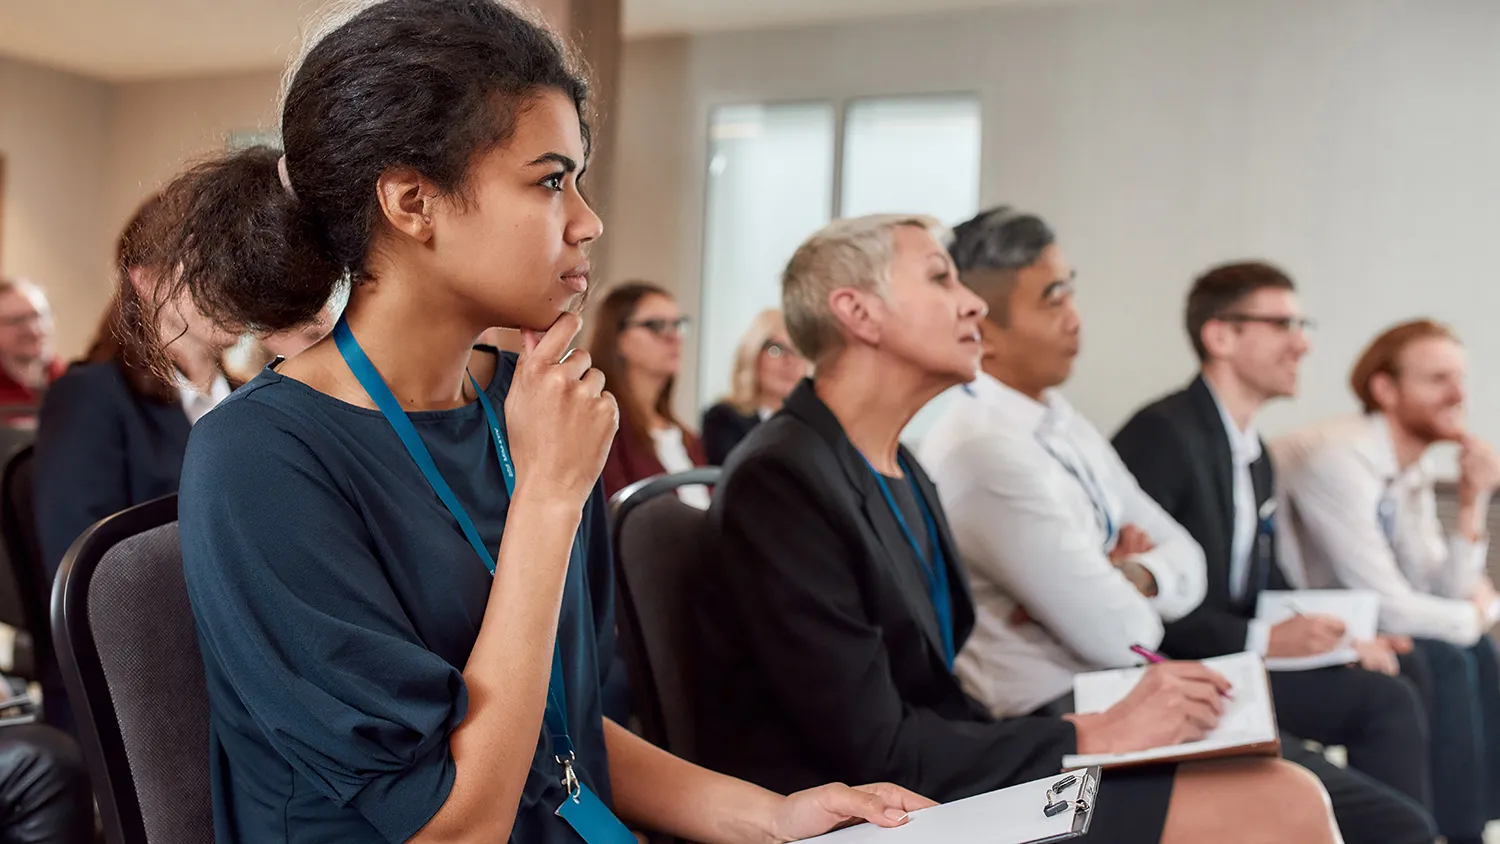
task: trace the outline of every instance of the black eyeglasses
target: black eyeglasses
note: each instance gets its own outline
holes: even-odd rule
[[[684,335],[691,326],[692,322],[691,318],[684,315],[674,319],[656,318],[637,320],[628,320],[623,324],[623,328],[627,329],[636,327],[643,328],[659,338],[665,338]]]
[[[1292,316],[1279,316],[1244,314],[1227,314],[1215,318],[1221,321],[1234,324],[1244,324],[1255,323],[1269,325],[1288,332],[1308,333],[1316,329],[1316,323],[1312,319]]]
[[[800,353],[793,347],[779,343],[775,341],[767,341],[762,347],[761,352],[767,354],[774,359],[779,359],[786,356],[795,357],[801,357]]]

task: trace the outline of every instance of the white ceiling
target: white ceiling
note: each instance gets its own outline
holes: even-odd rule
[[[328,0],[0,0],[0,53],[112,81],[204,74],[282,67],[296,47],[300,22],[312,15]],[[757,28],[881,16],[957,10],[1065,0],[622,0],[626,36]]]

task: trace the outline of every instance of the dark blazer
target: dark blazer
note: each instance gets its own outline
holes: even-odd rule
[[[33,470],[37,527],[49,584],[54,580],[65,552],[83,531],[103,518],[134,505],[178,491],[181,469],[191,426],[180,402],[165,403],[133,391],[116,362],[74,364],[46,393],[39,414]],[[48,723],[77,737],[78,733],[57,662],[40,667]]]
[[[602,472],[602,478],[606,496],[612,497],[617,492],[631,484],[666,472],[651,445],[641,446],[630,433],[629,420],[621,413],[619,426]],[[709,465],[700,440],[690,431],[684,428],[683,433],[687,452],[695,466]]]
[[[1275,542],[1257,542],[1252,548],[1248,588],[1242,601],[1231,601],[1229,585],[1235,519],[1231,446],[1217,404],[1206,382],[1199,376],[1189,386],[1142,409],[1115,435],[1113,445],[1142,488],[1194,537],[1205,553],[1208,593],[1201,607],[1178,621],[1167,625],[1162,650],[1177,658],[1203,658],[1243,651],[1260,584],[1277,591],[1290,588],[1276,557]],[[1274,477],[1269,452],[1263,448],[1263,455],[1251,468],[1258,511],[1274,494]]]
[[[943,660],[937,622],[921,565],[884,501],[871,470],[807,380],[797,388],[778,415],[757,427],[731,456],[710,512],[720,558],[701,572],[694,608],[701,633],[697,708],[701,763],[785,794],[830,781],[861,782],[892,781],[938,800],[951,800],[1053,773],[1076,744],[1075,728],[1061,719],[1034,717],[995,721],[963,691]],[[900,450],[933,514],[947,561],[956,643],[960,648],[974,626],[974,611],[953,539],[933,485],[910,453]]]
[[[703,415],[701,427],[704,448],[709,465],[724,465],[730,453],[761,421],[758,413],[745,414],[726,402],[721,402],[709,408]]]
[[[63,555],[75,539],[94,522],[126,508],[177,491],[184,452],[192,425],[178,402],[165,403],[132,391],[121,368],[114,362],[76,364],[49,388],[41,408],[36,439],[34,472],[37,517],[42,549],[49,577],[54,577]]]

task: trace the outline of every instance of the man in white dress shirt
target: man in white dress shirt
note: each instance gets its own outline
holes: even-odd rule
[[[1100,432],[1075,412],[1057,390],[1069,377],[1080,346],[1080,318],[1073,301],[1074,273],[1045,222],[1002,206],[957,227],[952,253],[964,281],[987,301],[990,316],[982,323],[983,360],[981,377],[953,399],[922,442],[919,458],[933,477],[971,583],[977,614],[975,630],[955,664],[967,691],[999,715],[1061,712],[1071,708],[1072,676],[1078,672],[1138,664],[1130,645],[1158,648],[1165,624],[1191,613],[1205,597],[1206,572],[1202,551],[1192,537],[1143,491]],[[1317,774],[1329,792],[1346,842],[1357,844],[1432,842],[1431,822],[1418,805],[1380,783],[1333,766],[1303,748],[1300,739],[1284,735],[1284,753]]]
[[[1363,405],[1364,415],[1332,419],[1283,437],[1273,444],[1284,512],[1281,522],[1293,541],[1282,546],[1308,586],[1374,589],[1382,595],[1381,622],[1385,632],[1410,635],[1430,666],[1432,688],[1427,695],[1432,734],[1435,814],[1452,844],[1478,843],[1486,821],[1500,818],[1500,659],[1487,632],[1497,618],[1497,594],[1484,569],[1488,546],[1485,521],[1491,495],[1500,483],[1500,462],[1492,449],[1467,430],[1464,416],[1466,363],[1462,347],[1448,328],[1426,319],[1394,326],[1373,341],[1354,368],[1350,384]],[[1436,514],[1434,478],[1426,459],[1431,446],[1444,441],[1459,444],[1458,516],[1454,531],[1447,536]]]

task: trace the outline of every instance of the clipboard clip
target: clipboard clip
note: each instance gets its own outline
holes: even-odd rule
[[[1044,815],[1049,818],[1055,817],[1070,808],[1079,813],[1087,813],[1090,809],[1088,802],[1082,798],[1082,790],[1079,799],[1071,800],[1062,799],[1060,794],[1078,783],[1078,776],[1069,775],[1052,784],[1047,793],[1047,802],[1044,808]]]

